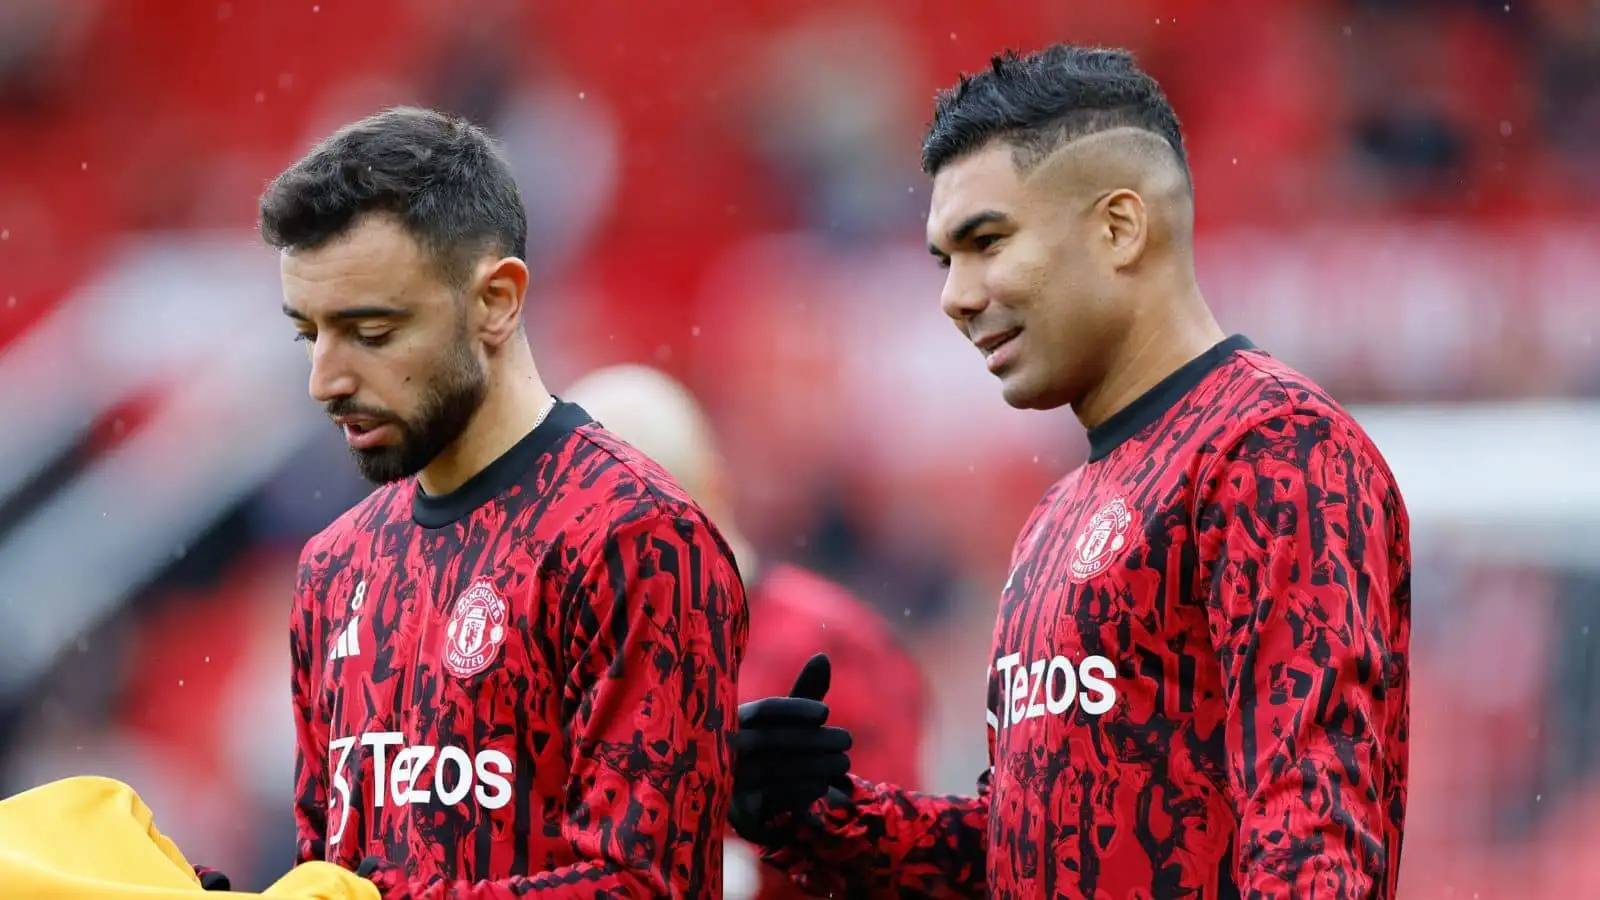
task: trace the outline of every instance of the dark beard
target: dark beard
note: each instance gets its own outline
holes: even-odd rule
[[[360,474],[373,484],[387,484],[416,475],[462,435],[484,401],[487,391],[487,376],[466,341],[457,344],[423,399],[416,415],[409,419],[389,418],[400,433],[400,439],[392,445],[352,451]]]

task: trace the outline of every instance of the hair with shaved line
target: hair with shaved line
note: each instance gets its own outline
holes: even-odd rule
[[[1179,119],[1158,83],[1138,67],[1131,52],[1125,50],[1058,44],[1025,56],[1009,50],[992,58],[990,68],[961,78],[955,86],[938,94],[933,118],[922,147],[922,168],[931,177],[948,164],[998,140],[1010,146],[1018,170],[1028,172],[1070,141],[1096,133],[1123,128],[1139,129],[1158,137],[1171,149],[1188,182],[1190,175]]]

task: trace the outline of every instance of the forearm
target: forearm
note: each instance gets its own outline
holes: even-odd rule
[[[1401,774],[1404,762],[1391,757],[1405,751],[1381,740],[1383,717],[1370,715],[1361,705],[1333,695],[1333,705],[1342,711],[1336,726],[1314,721],[1305,709],[1274,749],[1260,756],[1256,772],[1238,775],[1245,794],[1238,841],[1241,891],[1245,895],[1266,898],[1312,896],[1368,900],[1393,897],[1399,858],[1399,830],[1389,819],[1403,815],[1405,792]]]
[[[854,796],[847,800],[836,797],[818,803],[803,820],[790,823],[791,837],[785,846],[765,849],[762,858],[783,871],[802,888],[816,895],[843,897],[892,895],[949,898],[980,898],[986,896],[986,855],[989,800],[984,792],[974,797],[946,796],[908,792],[889,785],[875,785],[853,777]]]

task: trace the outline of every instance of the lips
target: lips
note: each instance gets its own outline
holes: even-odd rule
[[[1004,331],[995,332],[973,341],[974,345],[985,355],[988,356],[1021,333],[1021,328],[1015,328]]]
[[[356,434],[361,434],[385,424],[382,420],[361,416],[338,416],[333,419],[334,424],[348,432]]]
[[[362,415],[333,416],[333,421],[341,430],[348,445],[354,450],[373,450],[398,440],[401,436],[393,421],[387,419]]]

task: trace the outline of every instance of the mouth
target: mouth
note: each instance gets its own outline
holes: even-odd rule
[[[342,416],[334,418],[334,422],[343,432],[348,445],[356,449],[370,449],[382,443],[394,426],[384,420],[358,416]]]
[[[1013,328],[1005,331],[994,332],[974,341],[974,344],[984,356],[987,368],[991,374],[1002,376],[1018,363],[1018,347],[1020,343],[1017,339],[1021,334],[1023,329]]]
[[[975,341],[974,344],[985,357],[991,357],[998,351],[1020,335],[1022,329],[1014,328],[1005,331],[993,333]]]

